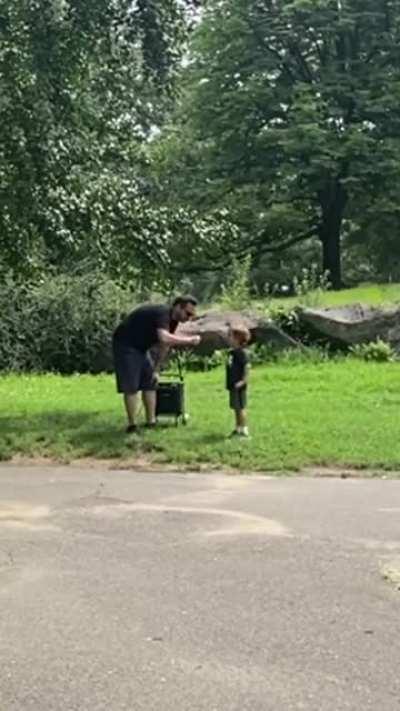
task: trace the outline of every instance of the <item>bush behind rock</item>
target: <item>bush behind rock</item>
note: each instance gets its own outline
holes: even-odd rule
[[[76,277],[64,276],[54,276],[34,285],[17,283],[11,279],[5,279],[0,286],[0,371],[58,372],[66,375],[75,372],[88,372],[95,373],[112,370],[110,342],[112,333],[119,320],[135,306],[136,298],[132,289],[122,287],[101,275],[95,273]]]

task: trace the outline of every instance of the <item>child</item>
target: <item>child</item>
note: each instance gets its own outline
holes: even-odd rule
[[[248,356],[244,348],[250,340],[250,334],[247,328],[241,326],[232,328],[229,332],[229,339],[232,349],[229,354],[229,358],[226,370],[226,387],[229,391],[230,397],[230,407],[235,411],[235,428],[230,437],[236,436],[248,437],[249,435],[247,424],[246,408],[247,400],[247,388],[249,369],[248,361]]]

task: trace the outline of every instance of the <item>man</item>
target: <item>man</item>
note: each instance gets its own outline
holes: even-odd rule
[[[127,432],[136,432],[137,393],[141,391],[146,414],[146,427],[156,426],[156,391],[159,369],[170,347],[183,346],[197,346],[200,342],[200,336],[178,336],[174,334],[178,324],[195,318],[197,302],[195,298],[189,295],[176,298],[172,305],[145,305],[138,308],[125,318],[115,331],[113,337],[113,350],[118,392],[123,394],[128,421]],[[158,353],[157,364],[152,361],[149,350],[158,345]]]

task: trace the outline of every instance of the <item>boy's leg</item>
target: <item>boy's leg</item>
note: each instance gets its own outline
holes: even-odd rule
[[[247,413],[246,409],[247,401],[247,387],[238,392],[238,430],[239,434],[247,437],[249,434],[247,424]]]
[[[238,430],[239,434],[246,436],[250,435],[249,434],[247,423],[247,413],[246,409],[240,409],[237,413]]]
[[[237,393],[236,391],[232,389],[233,390],[229,390],[229,405],[234,414],[235,425],[230,437],[232,437],[238,434],[238,420],[237,397]]]
[[[237,425],[242,428],[247,426],[247,414],[245,409],[239,409],[236,414],[237,414]]]
[[[239,409],[235,409],[235,427],[238,432],[241,426],[241,410]]]

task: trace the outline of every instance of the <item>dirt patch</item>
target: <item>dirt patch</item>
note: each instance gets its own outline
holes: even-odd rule
[[[48,506],[34,506],[21,502],[6,502],[2,501],[0,508],[0,527],[17,528],[27,529],[32,531],[41,530],[55,530],[51,523],[43,522],[43,519],[47,519],[50,514]]]
[[[317,478],[340,478],[345,479],[349,478],[364,479],[369,478],[391,479],[400,478],[400,472],[374,469],[332,467],[326,466],[322,467],[318,466],[316,467],[309,467],[299,472],[299,475]]]
[[[382,577],[387,581],[393,585],[400,591],[400,559],[397,559],[386,564],[382,566],[381,571]]]
[[[234,510],[207,507],[175,506],[164,504],[111,503],[107,500],[104,504],[94,506],[90,511],[95,515],[103,517],[107,515],[116,516],[123,516],[127,513],[141,512],[146,513],[176,513],[186,515],[202,516],[208,518],[216,517],[222,519],[228,519],[229,524],[220,526],[216,529],[202,531],[202,535],[211,536],[265,535],[271,537],[291,537],[290,531],[279,521],[256,515]]]
[[[69,460],[46,457],[27,457],[16,455],[7,462],[2,462],[3,465],[12,465],[37,467],[62,466],[83,469],[98,469],[112,471],[129,470],[133,471],[155,473],[164,472],[187,473],[218,473],[227,475],[308,477],[313,478],[369,479],[373,478],[386,479],[400,479],[400,472],[375,469],[370,469],[329,466],[321,466],[309,467],[296,471],[285,470],[269,471],[245,471],[228,467],[222,467],[213,463],[205,463],[190,464],[154,461],[150,456],[142,455],[125,459],[116,458],[106,459],[91,457],[85,457],[77,459]]]
[[[16,455],[9,460],[0,464],[4,466],[11,465],[19,466],[46,467],[52,466],[63,467],[62,466],[83,469],[99,469],[113,471],[129,470],[141,472],[152,472],[157,473],[161,471],[165,472],[192,473],[208,473],[212,472],[224,474],[244,474],[240,470],[229,468],[223,468],[212,463],[205,463],[193,464],[153,461],[150,456],[141,455],[134,457],[124,459],[118,458],[109,458],[109,459],[90,457],[84,457],[70,460],[47,457],[25,457],[21,455]],[[256,472],[260,475],[264,472]],[[245,472],[248,474],[253,472]]]

